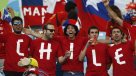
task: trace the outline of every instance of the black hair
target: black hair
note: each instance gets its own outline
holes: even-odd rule
[[[68,1],[65,6],[65,10],[66,12],[70,12],[71,10],[76,8],[77,5],[72,1]]]
[[[68,26],[70,26],[74,27],[75,31],[76,31],[75,36],[77,36],[78,32],[78,27],[75,25],[69,24],[68,23],[64,29],[64,35],[68,36],[68,34],[66,33]]]
[[[54,25],[51,23],[47,23],[43,26],[43,30],[48,29],[48,25]]]
[[[98,31],[98,35],[99,33],[99,28],[93,25],[94,26],[89,27],[88,32],[89,35],[91,29],[97,29]]]
[[[15,20],[17,20],[21,21],[22,24],[23,22],[23,21],[21,17],[17,16],[16,16],[14,17],[13,17],[11,21],[12,25],[13,25]]]
[[[68,14],[68,19],[72,19],[77,20],[78,16],[77,12],[75,11],[70,11]]]

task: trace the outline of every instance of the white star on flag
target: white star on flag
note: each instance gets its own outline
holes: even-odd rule
[[[9,16],[9,14],[6,14],[4,18],[8,18]]]
[[[97,6],[97,4],[101,2],[103,0],[87,0],[86,3],[86,8],[88,5],[92,5],[98,12],[99,10]]]

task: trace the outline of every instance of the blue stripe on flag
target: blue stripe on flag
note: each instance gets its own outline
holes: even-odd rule
[[[108,15],[108,13],[103,3],[102,2],[98,2],[100,3],[97,3],[97,6],[98,10],[93,7],[93,5],[89,5],[86,7],[86,8],[90,14],[94,14],[101,17],[102,18],[106,20],[109,20],[110,18]],[[87,0],[83,0],[83,3],[85,3],[84,7],[85,6],[87,5],[86,2]]]
[[[114,5],[115,1],[114,0],[110,0],[109,5],[111,5],[109,6]]]
[[[43,0],[22,0],[22,5],[25,6],[43,6]]]

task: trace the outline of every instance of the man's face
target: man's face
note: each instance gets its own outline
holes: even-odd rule
[[[132,16],[136,16],[136,9],[135,11],[134,9],[130,11],[130,14],[132,14]]]
[[[21,21],[20,20],[16,20],[13,22],[13,26],[12,26],[15,33],[17,34],[21,34],[23,27],[23,25]]]
[[[136,10],[134,9],[130,9],[128,12],[130,15],[132,22],[135,22],[136,20]]]
[[[45,36],[49,39],[53,38],[55,31],[55,29],[53,25],[49,24],[47,28],[47,29],[44,30],[44,32]]]
[[[66,32],[68,36],[72,38],[75,37],[76,31],[74,27],[72,26],[74,25],[68,25]]]
[[[116,42],[121,41],[123,36],[122,35],[121,30],[117,28],[116,28],[112,30],[112,36],[111,36],[114,41]]]
[[[90,29],[89,35],[88,33],[89,38],[93,38],[97,39],[99,34],[99,33],[98,29]]]

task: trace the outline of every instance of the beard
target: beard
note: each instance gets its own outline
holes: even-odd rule
[[[22,31],[15,31],[15,30],[13,31],[17,34],[21,34]]]
[[[117,38],[113,40],[116,42],[119,42],[123,39]]]

